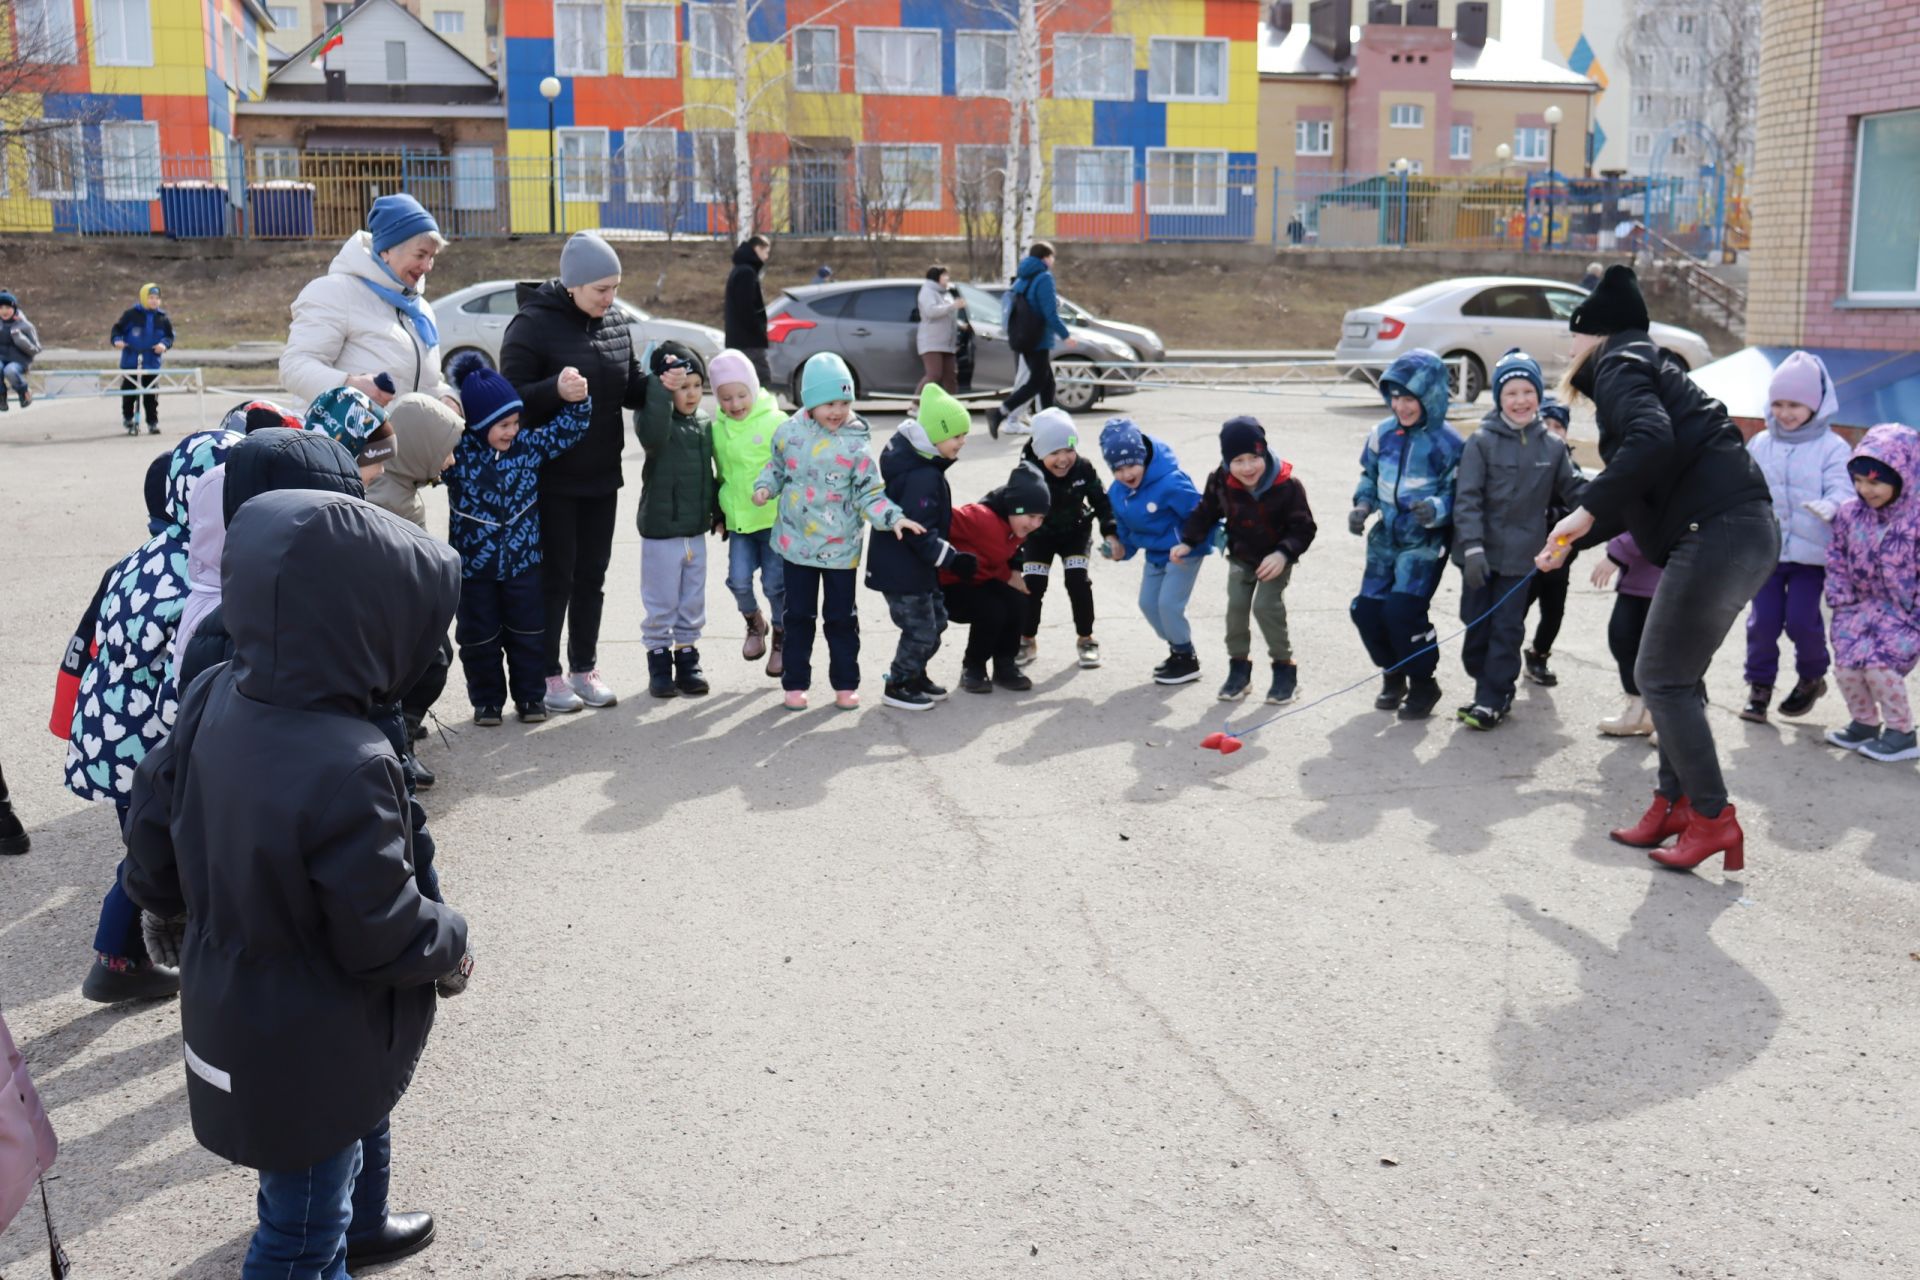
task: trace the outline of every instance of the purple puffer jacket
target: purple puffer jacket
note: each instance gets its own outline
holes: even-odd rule
[[[1661,579],[1662,569],[1647,560],[1630,533],[1621,533],[1606,543],[1606,555],[1622,570],[1615,590],[1620,594],[1650,599],[1655,593]]]
[[[57,1141],[25,1066],[24,1058],[14,1044],[3,1017],[0,1017],[0,1232],[4,1230],[25,1203],[41,1173],[51,1167],[57,1153]]]
[[[1843,506],[1835,517],[1827,564],[1826,598],[1833,611],[1832,632],[1836,663],[1839,667],[1889,669],[1906,676],[1920,660],[1920,433],[1904,425],[1888,423],[1871,428],[1854,451],[1854,457],[1871,457],[1892,467],[1902,479],[1902,491],[1890,504],[1875,511],[1857,498]]]

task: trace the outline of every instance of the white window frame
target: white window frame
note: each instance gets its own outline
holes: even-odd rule
[[[1682,35],[1693,35],[1696,30],[1696,16],[1690,13],[1676,14],[1676,33]]]
[[[344,20],[360,0],[329,0],[321,4],[322,32],[329,31]]]
[[[1229,100],[1231,83],[1231,42],[1224,38],[1176,36],[1154,36],[1149,38],[1148,100],[1153,102],[1224,103]],[[1218,91],[1211,94],[1198,92],[1197,88],[1200,78],[1199,54],[1204,50],[1211,51],[1218,59]],[[1181,93],[1177,91],[1178,75],[1177,58],[1183,47],[1194,50],[1194,82],[1197,90],[1192,93]],[[1161,65],[1158,57],[1164,49],[1168,58],[1167,69],[1171,82],[1156,90],[1155,83]]]
[[[672,204],[677,196],[679,176],[677,136],[675,129],[633,127],[623,130],[622,168],[629,204]],[[656,176],[644,170],[636,173],[636,161],[645,161],[650,165],[658,160],[659,156],[644,156],[642,142],[664,140],[667,154],[666,183],[664,189],[658,188]]]
[[[1632,135],[1630,143],[1630,155],[1635,158],[1651,157],[1652,145],[1652,135],[1644,131],[1639,131]]]
[[[1389,127],[1397,129],[1421,129],[1425,127],[1425,105],[1418,103],[1394,103],[1389,106]]]
[[[677,5],[654,2],[650,3],[626,3],[622,10],[623,75],[634,78],[676,78],[678,74]],[[644,40],[634,40],[633,19],[636,14],[647,15],[649,29]],[[663,43],[652,29],[660,17],[666,18],[666,39]],[[644,59],[636,57],[636,51],[644,51],[651,56]]]
[[[1009,94],[1016,54],[1012,32],[968,29],[955,31],[955,97],[999,97]],[[961,50],[963,41],[972,42],[983,50],[996,45],[1004,50],[1004,77],[997,86],[982,78],[982,82],[971,86],[962,80]],[[986,59],[982,56],[976,60],[983,73],[986,68]]]
[[[107,121],[101,125],[102,193],[105,200],[121,202],[146,202],[158,199],[162,176],[159,123],[152,121]]]
[[[37,54],[49,55],[41,65],[73,65],[80,61],[73,5],[67,0],[14,0],[15,27],[21,41]]]
[[[1053,97],[1057,99],[1106,101],[1131,101],[1134,97],[1134,44],[1132,35],[1078,34],[1053,36]],[[1077,77],[1087,61],[1086,50],[1100,48],[1116,52],[1124,46],[1125,89],[1119,90],[1103,85],[1089,90]],[[1071,68],[1074,76],[1063,83],[1062,68]],[[1109,68],[1102,64],[1099,68],[1103,77]],[[1103,61],[1111,55],[1103,55]]]
[[[555,133],[556,154],[559,160],[559,199],[564,202],[603,203],[608,198],[609,130],[605,127],[583,126],[559,127]],[[598,163],[598,187],[576,186],[573,180],[575,164],[591,165],[596,159]],[[569,158],[567,143],[575,138],[590,142],[597,140],[597,153],[581,155],[577,161]]]
[[[937,28],[892,28],[856,27],[855,32],[855,87],[857,93],[908,96],[939,96],[942,88],[941,47],[942,32]],[[928,86],[891,80],[888,74],[896,37],[900,46],[907,51],[907,69],[912,70],[914,45],[923,45],[922,58],[926,55],[925,44],[930,41],[932,81]],[[871,54],[878,52],[877,62]]]
[[[225,54],[225,69],[224,82],[232,89],[238,89],[244,84],[239,65],[240,57],[240,44],[239,33],[230,19],[224,17],[220,20]]]
[[[1230,180],[1228,151],[1221,149],[1199,148],[1149,148],[1146,152],[1146,199],[1148,215],[1218,216],[1226,213]],[[1199,160],[1210,159],[1216,166],[1215,198],[1206,204],[1173,202],[1170,198],[1175,185],[1170,172],[1160,199],[1155,199],[1155,161],[1163,165],[1178,164],[1183,157],[1193,162],[1193,188],[1199,190]]]
[[[1675,55],[1673,64],[1674,74],[1678,77],[1691,77],[1693,69],[1693,61],[1690,53],[1680,53]]]
[[[599,0],[554,0],[553,13],[554,29],[553,44],[555,74],[562,76],[591,75],[597,76],[606,74],[607,59],[605,10]],[[570,26],[592,17],[586,28],[588,36],[577,40],[570,33],[563,39],[563,14],[570,14],[566,24]]]
[[[300,177],[300,152],[297,147],[285,144],[264,144],[253,148],[255,180],[260,182],[295,181]]]
[[[687,43],[692,52],[689,73],[693,79],[732,80],[734,76],[734,33],[732,27],[737,13],[728,4],[695,2],[687,5],[688,20]]]
[[[943,171],[941,149],[938,143],[889,143],[861,144],[857,150],[857,161],[863,191],[869,175],[869,166],[877,161],[881,166],[880,180],[883,185],[884,207],[889,210],[914,211],[937,211],[943,207],[942,192]],[[907,164],[924,163],[930,158],[929,198],[917,200],[912,198],[912,173],[903,175],[904,189],[894,185],[886,170],[888,154],[897,152],[920,153],[917,157],[908,157]],[[902,191],[902,198],[895,200],[895,191]]]
[[[1469,124],[1453,124],[1449,131],[1449,159],[1459,161],[1471,161],[1473,145],[1473,126]]]
[[[61,123],[54,121],[36,120],[35,125],[55,125],[54,129],[40,129],[25,139],[29,172],[29,189],[33,198],[53,200],[77,200],[86,198],[88,188],[83,149],[84,139],[79,123]],[[61,145],[66,154],[65,177],[71,181],[67,187],[49,187],[37,161],[40,147],[52,142],[57,137],[65,137]]]
[[[724,183],[729,185],[736,180],[737,157],[733,153],[735,135],[731,129],[704,129],[691,131],[692,151],[693,201],[700,204],[725,203]],[[703,157],[711,156],[716,163],[711,166],[703,165]],[[723,160],[725,173],[719,171]],[[713,144],[704,147],[703,142]]]
[[[258,100],[262,95],[261,46],[261,30],[257,20],[250,13],[246,19],[246,26],[243,32],[243,54],[245,61],[243,78],[245,92],[252,98]]]
[[[440,37],[465,35],[464,21],[466,14],[460,10],[437,9],[432,12],[432,28]],[[448,25],[443,26],[443,19]]]
[[[94,63],[100,66],[129,67],[153,67],[152,14],[150,0],[94,0]]]
[[[299,10],[292,6],[270,6],[268,10],[269,16],[277,31],[290,31],[299,24]]]
[[[792,30],[790,54],[795,91],[810,93],[837,93],[840,89],[842,67],[839,48],[840,30],[833,26],[802,25]],[[823,39],[830,45],[830,56],[823,62],[816,57],[809,60],[809,66],[818,78],[802,78],[799,52],[802,36],[807,37],[807,43],[817,54],[817,43]]]
[[[1295,120],[1295,154],[1299,156],[1331,156],[1334,151],[1334,129],[1332,120]],[[1319,145],[1313,145],[1317,138]]]
[[[457,146],[452,149],[453,205],[456,211],[473,212],[493,211],[498,207],[497,174],[494,148],[482,145]],[[463,172],[463,169],[479,169],[479,172]]]
[[[1132,147],[1072,146],[1054,146],[1052,153],[1051,174],[1053,206],[1057,213],[1134,213],[1134,187],[1135,171],[1134,152]],[[1120,202],[1084,199],[1080,193],[1078,179],[1078,156],[1091,154],[1105,157],[1124,156],[1124,195]],[[1061,159],[1063,155],[1074,157],[1076,183],[1073,191],[1064,198],[1061,188]]]
[[[1913,116],[1920,120],[1920,108],[1899,111],[1870,114],[1862,117],[1856,141],[1852,197],[1853,217],[1849,230],[1847,253],[1846,298],[1864,301],[1904,303],[1920,306],[1920,278],[1907,290],[1874,291],[1857,290],[1853,288],[1859,239],[1859,219],[1862,208],[1860,187],[1864,171],[1864,153],[1869,123],[1877,118],[1886,119],[1901,116]]]
[[[1516,126],[1513,147],[1513,160],[1517,163],[1550,163],[1550,131],[1546,125],[1535,126]]]

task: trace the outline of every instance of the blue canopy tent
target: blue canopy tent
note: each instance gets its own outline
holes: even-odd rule
[[[1835,424],[1859,430],[1884,422],[1899,422],[1920,427],[1920,351],[1894,351],[1841,348],[1807,348],[1825,363],[1834,382],[1840,407]],[[1749,347],[1692,372],[1693,379],[1709,394],[1724,402],[1732,417],[1764,420],[1768,403],[1768,389],[1774,370],[1795,347]]]

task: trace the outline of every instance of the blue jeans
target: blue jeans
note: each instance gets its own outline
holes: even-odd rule
[[[19,362],[10,362],[0,367],[0,374],[3,374],[6,382],[16,393],[25,394],[28,390],[28,385],[26,379],[26,366]]]
[[[775,626],[782,625],[785,588],[785,563],[772,546],[772,528],[752,533],[731,532],[728,540],[729,556],[726,584],[743,615],[755,612],[760,607],[754,591],[753,576],[758,570],[766,599],[768,616]]]
[[[347,1239],[378,1230],[387,1217],[390,1170],[390,1137],[388,1120],[383,1119],[375,1129],[340,1153],[307,1169],[283,1172],[260,1170],[257,1203],[258,1223],[243,1264],[242,1280],[346,1280]]]
[[[1185,613],[1203,560],[1199,557],[1189,557],[1183,564],[1176,564],[1170,561],[1157,565],[1150,560],[1145,564],[1139,599],[1139,607],[1155,633],[1174,650],[1185,652],[1192,650],[1192,633]]]

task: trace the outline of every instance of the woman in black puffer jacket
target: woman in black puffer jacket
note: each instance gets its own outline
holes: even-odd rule
[[[559,279],[518,286],[519,312],[506,328],[501,350],[501,371],[523,401],[522,428],[539,428],[564,409],[556,385],[561,371],[571,366],[587,379],[592,405],[592,423],[583,441],[541,467],[540,518],[545,604],[546,709],[556,714],[612,705],[618,700],[597,672],[597,648],[603,605],[603,583],[611,555],[625,438],[622,411],[643,406],[648,380],[634,349],[628,325],[614,305],[622,267],[613,249],[591,232],[573,234],[562,251]],[[562,630],[566,630],[567,667],[561,667]]]
[[[1730,627],[1778,564],[1779,531],[1768,486],[1722,404],[1708,396],[1650,339],[1648,314],[1632,270],[1616,264],[1570,319],[1575,338],[1570,388],[1595,403],[1605,470],[1587,486],[1582,504],[1556,525],[1535,564],[1544,573],[1560,567],[1576,541],[1587,546],[1630,531],[1647,558],[1664,570],[1649,613],[1635,674],[1659,737],[1659,781],[1653,804],[1635,826],[1611,832],[1620,843],[1652,850],[1651,858],[1670,867],[1689,869],[1722,852],[1726,871],[1743,869],[1743,836],[1726,789],[1705,710],[1704,674]],[[1677,834],[1679,841],[1670,851],[1658,847]]]

